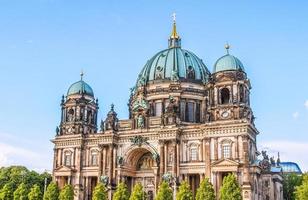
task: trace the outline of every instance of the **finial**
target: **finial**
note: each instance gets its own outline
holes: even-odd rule
[[[230,46],[228,42],[225,44],[225,48],[227,52],[228,55],[229,53]]]
[[[172,32],[170,38],[179,38],[179,37],[176,30],[176,13],[173,13],[172,15],[173,21],[173,25]]]
[[[111,107],[111,111],[114,111],[114,104],[112,102]]]
[[[81,80],[83,80],[84,73],[83,70],[81,70],[80,75],[81,76]]]
[[[176,24],[176,13],[174,13],[172,14],[173,22],[172,31],[168,41],[169,43],[169,48],[180,47],[181,47],[181,40],[178,34],[177,35]]]

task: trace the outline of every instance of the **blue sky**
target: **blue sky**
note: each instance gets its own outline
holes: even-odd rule
[[[0,103],[1,107],[0,118],[0,165],[21,164],[36,170],[52,169],[52,145],[50,141],[55,135],[54,131],[60,120],[60,102],[62,94],[66,93],[70,84],[78,80],[81,69],[85,71],[85,80],[91,85],[100,104],[99,118],[104,118],[111,103],[115,103],[115,108],[121,119],[128,116],[127,105],[130,87],[134,85],[138,74],[147,60],[158,51],[167,48],[167,40],[171,30],[172,16],[173,11],[177,13],[178,32],[182,38],[182,47],[192,51],[202,58],[211,71],[215,61],[225,53],[223,46],[227,40],[232,46],[231,53],[241,59],[252,84],[251,100],[256,120],[256,125],[260,132],[258,139],[259,150],[266,149],[273,155],[280,151],[282,161],[297,161],[304,170],[308,170],[308,99],[308,55],[308,3],[304,1],[249,1],[245,0],[233,1],[177,1],[173,0],[137,1],[109,1],[95,0],[89,1],[65,0],[30,0],[24,1],[0,0],[0,76],[1,94]]]

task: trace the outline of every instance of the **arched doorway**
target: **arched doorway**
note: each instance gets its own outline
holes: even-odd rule
[[[135,184],[141,183],[147,195],[147,199],[152,200],[154,199],[154,195],[156,192],[156,186],[158,178],[158,166],[157,159],[155,159],[157,154],[155,150],[151,147],[147,146],[138,146],[136,147],[130,148],[124,156],[124,164],[121,168],[121,179],[125,182],[131,192]]]

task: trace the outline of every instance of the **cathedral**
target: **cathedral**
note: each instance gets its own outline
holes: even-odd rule
[[[130,192],[136,183],[141,183],[147,195],[148,200],[154,200],[159,185],[162,180],[168,181],[173,190],[175,197],[180,183],[185,180],[189,183],[194,196],[201,180],[207,177],[213,185],[217,197],[224,177],[230,173],[234,173],[241,187],[242,195],[244,200],[283,200],[282,177],[282,172],[279,159],[276,161],[268,156],[265,151],[259,152],[257,148],[257,137],[259,133],[254,124],[254,116],[250,104],[250,95],[251,85],[242,62],[236,57],[229,53],[229,45],[225,46],[226,54],[217,60],[211,73],[199,57],[190,51],[183,49],[181,45],[181,39],[176,30],[176,23],[174,19],[171,34],[168,41],[168,48],[157,53],[147,61],[137,78],[136,84],[131,90],[128,103],[129,119],[118,119],[115,107],[112,105],[105,118],[101,120],[97,119],[99,104],[90,85],[85,82],[82,73],[80,80],[70,86],[66,95],[61,98],[61,121],[56,130],[56,135],[54,139],[53,178],[61,189],[66,183],[74,186],[75,200],[91,200],[94,188],[98,182],[104,183],[108,190],[108,195],[110,200],[119,182],[125,182]]]

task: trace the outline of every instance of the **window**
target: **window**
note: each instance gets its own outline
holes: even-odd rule
[[[223,158],[230,158],[231,156],[231,147],[228,143],[227,145],[223,145],[222,148]]]
[[[97,153],[95,152],[91,154],[91,165],[96,166],[98,164]]]
[[[155,103],[155,116],[161,116],[162,112],[162,102],[159,102]]]
[[[64,165],[67,166],[71,166],[71,152],[66,152],[64,158]]]
[[[244,89],[243,85],[240,85],[239,90],[240,102],[243,103],[245,102],[244,95]]]
[[[180,104],[180,115],[181,121],[185,121],[185,115],[186,105],[185,101],[181,101]]]
[[[187,117],[186,121],[190,122],[194,122],[194,103],[192,102],[188,102],[187,105],[187,113],[186,117]]]
[[[198,124],[201,120],[199,119],[201,118],[200,111],[200,103],[197,103],[196,106],[196,121]]]
[[[193,146],[192,148],[191,146],[190,158],[191,156],[191,161],[197,161],[197,147]]]
[[[225,88],[223,88],[220,93],[221,95],[221,104],[228,104],[230,101],[230,94],[229,89]]]

